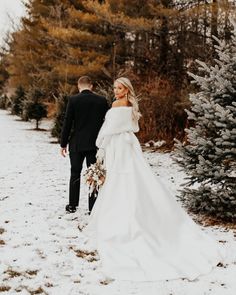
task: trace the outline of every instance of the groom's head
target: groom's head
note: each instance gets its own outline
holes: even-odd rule
[[[79,78],[78,83],[78,88],[80,92],[87,89],[88,90],[92,90],[92,86],[93,87],[91,78],[88,76],[83,76]]]

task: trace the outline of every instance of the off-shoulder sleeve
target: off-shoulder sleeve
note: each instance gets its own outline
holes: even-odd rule
[[[117,108],[112,108],[108,111],[106,115],[105,120],[100,130],[96,141],[96,145],[98,148],[102,148],[106,145],[108,140],[109,140],[109,136],[126,132],[137,132],[139,131],[139,127],[138,122],[134,122],[132,118],[132,107],[115,107]]]

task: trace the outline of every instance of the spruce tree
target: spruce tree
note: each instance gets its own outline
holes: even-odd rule
[[[42,101],[44,94],[41,90],[36,87],[33,87],[27,92],[26,97],[27,98],[24,102],[23,109],[23,116],[26,118],[31,120],[31,119],[35,120],[36,124],[36,130],[39,130],[39,124],[41,120],[45,117],[47,117],[47,110],[46,105],[43,104]]]
[[[4,94],[5,95],[1,95],[0,98],[0,109],[7,109],[8,107],[8,101],[9,103],[8,97]]]
[[[23,102],[25,98],[25,92],[22,86],[19,86],[16,90],[15,94],[11,97],[11,112],[13,115],[22,116]]]
[[[65,113],[66,107],[68,100],[68,99],[67,95],[65,95],[61,94],[56,100],[56,115],[54,119],[54,123],[53,127],[51,131],[52,136],[56,138],[59,141],[62,129]]]
[[[234,28],[231,42],[227,44],[225,42],[215,38],[216,42],[215,49],[217,57],[213,66],[208,66],[206,63],[198,61],[200,71],[202,71],[202,75],[189,74],[200,88],[200,92],[190,95],[190,99],[192,104],[191,109],[187,111],[189,120],[193,122],[194,126],[186,130],[187,134],[187,143],[183,144],[177,140],[175,158],[186,173],[188,182],[185,185],[180,197],[186,206],[195,212],[206,213],[219,218],[232,221],[236,219],[236,24],[234,23]]]
[[[2,52],[2,49],[0,49],[0,95],[4,94],[4,88],[5,84],[9,77],[9,74],[6,69],[7,68],[6,55],[6,54]]]

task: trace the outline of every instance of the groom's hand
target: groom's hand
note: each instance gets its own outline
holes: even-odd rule
[[[61,148],[61,155],[64,157],[66,157],[67,153],[67,148]]]

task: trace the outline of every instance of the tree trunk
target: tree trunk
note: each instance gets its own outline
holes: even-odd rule
[[[214,0],[212,1],[211,18],[211,36],[215,36],[218,37],[218,0]],[[213,39],[213,45],[217,44],[216,40]]]
[[[162,22],[160,30],[160,46],[159,65],[159,72],[161,72],[164,74],[166,74],[168,70],[166,69],[168,68],[167,63],[169,46],[168,39],[169,29],[168,25],[168,21],[167,17],[163,15],[162,20]],[[161,2],[164,7],[164,8],[168,8],[171,1],[169,0],[162,0]]]
[[[225,0],[225,10],[224,14],[225,12],[224,33],[224,37],[227,43],[228,39],[229,41],[231,37],[231,32],[230,27],[228,23],[229,21],[229,17],[230,5],[228,0]]]

